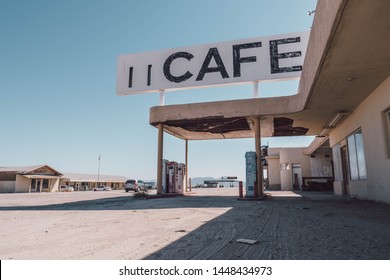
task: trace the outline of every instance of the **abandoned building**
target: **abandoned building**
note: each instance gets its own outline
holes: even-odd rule
[[[47,165],[35,165],[37,166],[13,167],[0,167],[0,193],[28,193],[51,192],[56,192],[60,191],[60,186],[64,185],[73,187],[75,191],[81,191],[92,190],[99,185],[103,185],[110,187],[114,190],[123,189],[123,185],[128,178],[121,176],[90,174],[68,173],[61,173]]]

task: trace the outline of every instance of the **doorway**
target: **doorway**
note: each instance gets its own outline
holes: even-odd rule
[[[35,178],[30,180],[30,192],[49,192],[50,190],[50,181],[49,179],[45,179]]]
[[[292,164],[293,180],[293,190],[301,190],[302,186],[302,177],[301,164]]]
[[[41,179],[42,190],[40,191],[44,192],[48,192],[50,191],[49,184],[49,182],[50,184],[49,179]]]
[[[342,165],[343,181],[342,194],[345,195],[349,195],[349,164],[348,159],[347,146],[343,146],[342,148],[341,146],[341,157]]]
[[[37,179],[33,178],[35,179],[31,179],[31,189],[30,187],[31,192],[41,192],[41,179]]]

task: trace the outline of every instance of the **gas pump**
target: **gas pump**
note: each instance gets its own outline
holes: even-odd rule
[[[251,152],[246,152],[245,156],[246,160],[246,197],[254,197],[255,193],[255,183],[257,180],[257,159],[256,152],[250,151]]]
[[[169,161],[164,159],[163,161],[162,174],[162,192],[163,194],[167,193],[168,177],[168,163]]]
[[[177,167],[177,162],[168,162],[168,192],[171,193],[175,193],[176,191],[176,185]]]
[[[183,193],[183,191],[185,183],[186,171],[186,167],[184,163],[179,163],[177,166],[177,174],[176,179],[177,177],[176,186],[176,191],[181,194]]]

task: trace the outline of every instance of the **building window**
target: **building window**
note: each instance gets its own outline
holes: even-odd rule
[[[36,179],[31,179],[31,190],[35,191],[36,189]]]
[[[360,129],[354,133],[347,138],[349,159],[350,171],[351,180],[362,180],[367,178],[366,169],[364,149],[362,133],[361,129]]]
[[[42,186],[42,190],[44,191],[48,191],[49,189],[49,180],[47,179],[43,179]]]

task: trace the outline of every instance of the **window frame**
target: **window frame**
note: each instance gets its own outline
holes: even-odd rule
[[[365,156],[365,151],[364,146],[362,129],[360,128],[348,135],[346,139],[348,151],[348,155],[349,175],[351,181],[366,180],[367,178],[367,172]],[[357,135],[360,135],[358,139]]]

